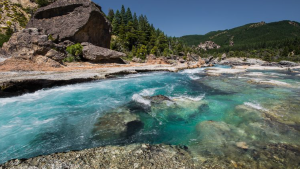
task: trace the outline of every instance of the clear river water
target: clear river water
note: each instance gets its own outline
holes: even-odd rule
[[[178,73],[163,72],[147,73],[122,76],[111,79],[41,90],[33,93],[15,97],[0,99],[0,164],[14,158],[27,158],[42,155],[73,150],[79,150],[108,145],[124,145],[138,143],[183,145],[188,147],[197,162],[204,162],[208,160],[217,163],[228,164],[239,167],[244,165],[254,166],[258,168],[296,168],[300,166],[300,108],[300,75],[281,71],[249,71],[243,74],[223,75],[216,77],[206,76],[203,68],[198,69],[184,70]],[[251,79],[275,80],[283,83],[277,86],[266,84],[257,84],[249,83]],[[151,96],[163,95],[170,99],[155,101],[151,100]]]

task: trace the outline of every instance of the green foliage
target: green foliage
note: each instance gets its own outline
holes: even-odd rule
[[[112,22],[112,32],[114,35],[118,35],[120,26],[122,21],[121,15],[119,11],[120,10],[117,10],[115,16],[114,14],[114,18]]]
[[[76,61],[76,57],[71,55],[69,55],[62,61],[65,62],[75,62]]]
[[[276,22],[258,26],[251,26],[254,24],[248,24],[243,26],[228,30],[211,32],[205,35],[194,35],[184,36],[179,39],[190,45],[197,45],[201,42],[209,41],[213,41],[222,47],[219,49],[215,49],[206,51],[200,50],[201,56],[209,56],[213,55],[215,57],[223,53],[226,53],[228,57],[236,57],[257,58],[262,59],[268,61],[275,61],[288,60],[298,62],[300,61],[300,27],[289,24],[290,21],[279,21],[281,22]],[[229,41],[234,40],[234,46],[229,46]],[[196,49],[195,46],[191,48]],[[296,24],[300,25],[299,23]]]
[[[38,7],[43,7],[49,5],[51,2],[48,0],[35,0],[35,2],[40,6]]]
[[[146,59],[147,51],[147,47],[145,45],[141,45],[139,49],[137,51],[137,56],[142,59],[145,60]]]
[[[5,34],[0,34],[0,47],[2,47],[4,43],[8,41],[12,35],[13,34],[13,30],[10,28],[7,29]]]
[[[114,13],[113,9],[109,9],[109,11],[107,17],[110,22],[112,22],[114,18]]]
[[[178,38],[170,37],[166,36],[160,29],[156,29],[153,25],[148,22],[147,16],[143,15],[137,16],[135,12],[132,16],[132,13],[129,7],[125,10],[124,4],[121,8],[121,13],[118,9],[114,15],[112,23],[112,32],[114,36],[111,41],[111,49],[127,53],[129,57],[136,56],[144,60],[149,53],[153,54],[157,56],[166,56],[171,54],[175,54],[187,49]]]
[[[209,41],[213,41],[219,45],[223,47],[224,46],[229,46],[230,40],[233,40],[235,45],[245,45],[261,43],[262,47],[264,42],[267,43],[291,38],[300,37],[300,27],[294,26],[288,23],[291,21],[281,21],[277,22],[270,23],[256,27],[250,27],[254,24],[249,24],[228,30],[210,32],[204,35],[189,35],[181,37],[180,39],[189,46],[198,45],[202,42]]]
[[[48,36],[48,40],[52,41],[56,41],[55,40],[51,34]]]
[[[67,47],[66,51],[71,55],[74,56],[78,56],[82,55],[82,50],[83,48],[81,44],[78,43]]]
[[[156,46],[154,46],[151,50],[150,54],[153,54],[157,56],[158,54],[158,47]]]

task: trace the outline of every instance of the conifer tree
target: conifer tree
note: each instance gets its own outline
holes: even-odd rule
[[[121,14],[120,12],[121,15],[122,23],[126,24],[127,23],[126,18],[126,11],[124,5],[122,5],[121,10]]]
[[[126,24],[129,22],[133,22],[133,18],[132,13],[130,9],[131,8],[127,8],[126,15]]]
[[[133,25],[135,30],[138,30],[139,24],[138,17],[137,19],[137,15],[138,14],[134,13],[133,18]]]
[[[112,23],[112,31],[114,35],[118,35],[120,26],[122,21],[122,20],[119,10],[117,10]]]
[[[110,22],[112,22],[114,18],[114,10],[113,9],[109,9],[108,16],[107,17]]]

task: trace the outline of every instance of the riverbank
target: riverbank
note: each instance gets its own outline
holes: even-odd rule
[[[71,64],[63,68],[52,69],[47,71],[0,71],[0,98],[16,96],[26,93],[30,93],[44,88],[48,88],[56,86],[61,86],[65,85],[91,81],[104,79],[113,77],[116,75],[129,74],[133,74],[142,72],[161,71],[176,72],[183,69],[195,68],[199,67],[196,62],[188,64],[186,63],[174,65],[166,64],[143,64],[133,63],[124,65],[112,64],[104,64],[78,63]]]
[[[169,64],[154,64],[144,63],[116,64],[96,64],[81,62],[83,63],[72,63],[62,68],[42,69],[40,70],[35,68],[34,71],[25,71],[23,70],[19,71],[15,70],[13,71],[6,69],[0,70],[0,98],[4,98],[8,97],[17,96],[26,93],[31,93],[44,88],[50,88],[56,86],[60,86],[79,83],[92,81],[115,77],[115,75],[136,74],[136,73],[147,72],[159,71],[178,72],[179,70],[195,68],[205,67],[209,66],[207,64],[201,65],[197,62],[178,63],[173,65]],[[262,65],[253,65],[249,66],[233,66],[232,69],[217,69],[213,68],[207,70],[207,75],[214,76],[218,76],[221,74],[230,74],[243,73],[249,70],[275,70],[290,71],[300,69],[300,66],[296,67],[260,66]]]
[[[183,168],[190,169],[195,168],[194,163],[191,156],[189,152],[182,147],[166,145],[157,145],[137,144],[132,145],[124,146],[110,146],[90,149],[86,150],[78,151],[73,151],[65,153],[59,153],[50,155],[42,156],[37,157],[25,160],[12,160],[2,165],[0,165],[0,169],[12,168],[19,169],[44,168],[48,168],[63,169],[67,168],[78,169],[88,169],[111,168],[134,169],[141,168],[139,169],[166,168],[178,169]]]

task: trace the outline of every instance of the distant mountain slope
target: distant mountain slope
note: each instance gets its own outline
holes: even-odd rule
[[[231,29],[230,30],[218,31],[210,32],[204,35],[188,35],[179,38],[189,46],[195,45],[199,45],[201,41],[202,42],[209,41],[213,41],[222,47],[229,46],[231,41],[233,41],[234,45],[245,45],[264,42],[280,41],[286,39],[291,39],[296,37],[300,37],[300,23],[286,20],[287,21],[283,21],[268,23],[263,22],[257,23],[249,24]]]

